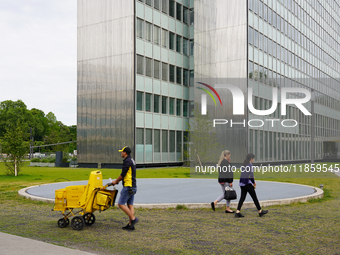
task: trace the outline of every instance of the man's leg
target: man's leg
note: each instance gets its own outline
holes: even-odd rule
[[[134,214],[134,210],[133,205],[128,205],[128,206],[120,204],[118,206],[129,216],[130,222],[131,224],[131,220],[134,220],[135,218]],[[131,208],[132,206],[132,210]]]
[[[130,218],[130,225],[131,223],[131,219],[135,219],[134,213],[135,214],[134,210],[134,206],[131,204],[132,205],[128,204],[128,207],[130,211],[133,216],[133,218]]]

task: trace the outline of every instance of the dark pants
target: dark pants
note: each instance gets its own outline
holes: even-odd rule
[[[257,196],[254,188],[253,185],[249,184],[248,184],[244,186],[239,187],[241,188],[241,196],[238,205],[237,210],[240,210],[246,197],[247,193],[249,193],[253,200],[258,210],[261,210],[261,207],[257,198]]]

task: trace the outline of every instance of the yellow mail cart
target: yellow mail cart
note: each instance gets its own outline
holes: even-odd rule
[[[102,175],[101,171],[92,171],[87,185],[69,186],[63,189],[55,190],[55,205],[52,211],[61,211],[63,218],[58,220],[58,227],[63,228],[67,227],[70,223],[69,218],[73,217],[71,222],[72,229],[79,230],[83,229],[84,225],[91,226],[95,221],[94,211],[104,211],[111,206],[114,206],[118,190],[110,190],[106,189],[110,184],[103,186]]]

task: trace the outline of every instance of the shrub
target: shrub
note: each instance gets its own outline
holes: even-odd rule
[[[40,161],[43,163],[49,163],[49,159],[48,158],[44,158]]]
[[[63,157],[62,159],[62,163],[67,163],[68,161],[67,157]]]
[[[49,159],[49,163],[55,163],[55,158],[51,157]]]
[[[40,162],[40,158],[33,158],[29,161],[34,162]]]

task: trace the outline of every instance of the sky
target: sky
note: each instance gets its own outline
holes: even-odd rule
[[[7,100],[21,100],[27,105],[28,109],[36,108],[44,111],[46,113],[53,112],[59,121],[67,125],[76,125],[77,79],[77,0],[0,0],[0,102]]]

